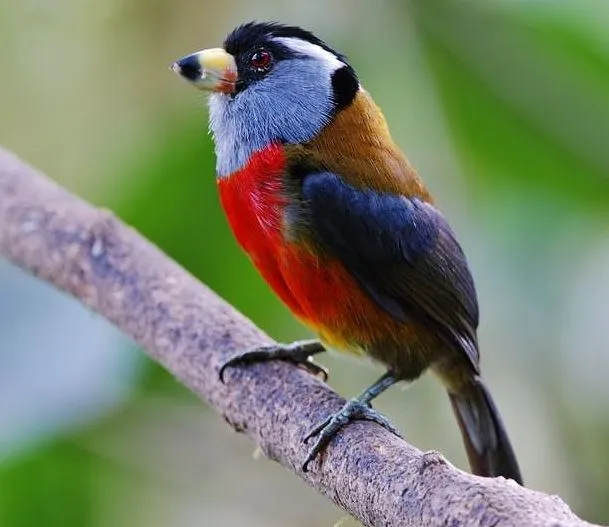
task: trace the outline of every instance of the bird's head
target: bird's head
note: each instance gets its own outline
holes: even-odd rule
[[[172,69],[197,87],[209,92],[210,126],[215,142],[219,177],[226,176],[242,168],[252,154],[274,143],[297,144],[311,140],[331,121],[336,114],[352,102],[359,88],[357,76],[342,54],[336,52],[313,34],[298,27],[271,23],[249,23],[237,27],[227,36],[222,47],[203,50],[184,57],[173,64]]]

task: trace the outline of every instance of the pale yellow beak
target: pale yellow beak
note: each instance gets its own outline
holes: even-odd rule
[[[221,48],[211,48],[188,55],[178,60],[172,64],[171,69],[178,74],[190,82],[196,87],[203,90],[225,93],[234,93],[238,76],[237,68],[234,57]]]

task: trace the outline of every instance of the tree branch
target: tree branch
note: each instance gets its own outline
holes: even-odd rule
[[[250,436],[269,458],[281,463],[367,526],[438,526],[453,525],[482,526],[575,526],[592,525],[578,519],[559,498],[528,490],[502,478],[488,479],[472,476],[453,467],[438,454],[421,452],[371,422],[355,422],[340,433],[306,475],[299,469],[308,449],[300,439],[318,421],[341,407],[344,401],[326,385],[296,367],[280,361],[227,370],[227,385],[218,381],[218,367],[238,350],[273,342],[265,334],[151,244],[107,212],[94,208],[0,148],[0,255],[73,296],[115,324],[182,383],[223,416],[236,429]]]

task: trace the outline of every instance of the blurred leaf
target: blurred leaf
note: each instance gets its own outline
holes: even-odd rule
[[[26,460],[14,466],[6,467],[0,471],[0,525],[9,527],[30,527],[42,525],[46,527],[81,527],[94,524],[95,511],[94,504],[94,461],[89,455],[80,451],[65,443],[59,441],[52,445],[38,450]]]
[[[563,60],[565,42],[557,43],[556,32],[544,40],[543,22],[538,20],[534,26],[506,11],[493,10],[487,3],[446,1],[436,2],[415,1],[413,10],[446,113],[460,152],[470,168],[468,174],[476,191],[486,190],[489,196],[502,197],[501,189],[510,185],[515,193],[540,195],[558,202],[565,208],[579,207],[607,214],[609,199],[609,152],[604,138],[609,137],[609,92],[590,85],[581,74],[581,69],[589,69],[592,56],[596,67],[607,68],[607,57],[589,41],[580,39],[578,47],[569,48],[568,60]],[[485,166],[494,178],[480,178]],[[598,70],[593,79],[604,76]]]

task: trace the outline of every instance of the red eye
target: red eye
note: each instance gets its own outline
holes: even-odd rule
[[[272,56],[270,52],[266,50],[259,50],[254,52],[250,58],[250,63],[252,67],[259,71],[263,71],[267,70],[270,66],[272,61]]]

